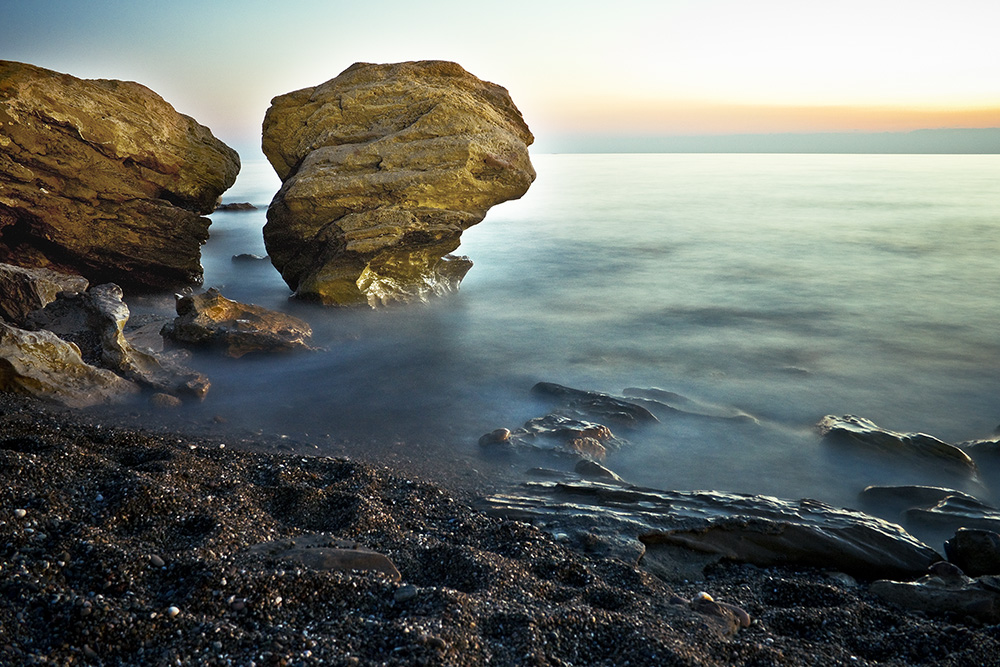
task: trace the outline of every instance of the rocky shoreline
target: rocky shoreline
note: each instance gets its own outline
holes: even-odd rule
[[[526,523],[487,515],[473,508],[474,494],[447,490],[385,468],[348,459],[273,452],[278,444],[262,440],[250,451],[221,440],[125,428],[95,411],[69,411],[22,397],[0,396],[0,464],[2,468],[0,659],[4,664],[439,665],[665,665],[996,664],[1000,657],[1000,626],[979,623],[965,616],[908,612],[881,600],[848,575],[808,568],[756,567],[723,561],[707,568],[701,580],[666,582],[640,567],[579,548]],[[328,559],[322,570],[286,552],[292,539],[302,547],[356,547],[365,559],[388,558],[398,572]]]

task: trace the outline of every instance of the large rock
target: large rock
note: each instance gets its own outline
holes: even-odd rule
[[[120,401],[138,392],[138,387],[133,383],[108,370],[94,367],[84,362],[76,345],[62,340],[52,332],[46,331],[29,332],[0,322],[0,391],[27,395],[71,407],[83,407]]]
[[[913,582],[882,580],[873,582],[870,588],[871,592],[884,600],[908,609],[933,614],[944,614],[975,619],[979,622],[993,624],[1000,622],[1000,578],[991,576],[971,578],[945,564],[939,564],[932,572]]]
[[[131,313],[122,299],[122,292],[119,286],[111,283],[92,287],[85,293],[64,293],[43,309],[31,313],[26,319],[31,328],[48,330],[77,345],[85,362],[113,371],[126,378],[155,391],[201,399],[207,394],[211,383],[205,376],[184,366],[175,358],[135,346],[126,338],[124,330]]]
[[[298,296],[338,305],[408,301],[455,289],[471,265],[467,259],[447,256],[459,246],[461,232],[482,220],[490,206],[524,195],[535,176],[527,151],[534,138],[504,88],[478,79],[453,62],[427,61],[381,65],[357,63],[327,83],[275,97],[264,119],[262,149],[284,183],[268,209],[264,237],[272,262]]]
[[[201,215],[212,211],[220,194],[234,182],[240,166],[238,155],[193,119],[180,113],[148,88],[136,83],[111,80],[84,80],[22,63],[0,61],[0,242],[0,260],[24,266],[45,267],[83,275],[93,283],[114,282],[130,288],[160,288],[201,282],[200,247],[207,239],[210,221]]]
[[[44,307],[56,299],[60,292],[81,292],[87,289],[89,282],[80,276],[65,274],[46,269],[30,269],[0,262],[0,318],[21,326],[30,312]]]
[[[301,319],[251,304],[244,304],[225,298],[213,287],[204,293],[181,297],[176,303],[177,317],[162,328],[163,336],[180,343],[222,350],[228,356],[238,358],[249,353],[300,350],[311,350],[308,340],[312,333],[311,327]]]

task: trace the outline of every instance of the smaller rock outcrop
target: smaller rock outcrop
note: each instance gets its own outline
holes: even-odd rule
[[[0,263],[0,318],[19,326],[24,324],[25,319],[30,312],[44,307],[56,299],[60,292],[81,292],[86,290],[89,284],[87,280],[80,276],[66,274],[46,269],[31,269],[8,264]]]
[[[459,245],[462,231],[482,221],[491,206],[523,196],[536,176],[526,149],[534,139],[506,89],[474,77],[454,62],[423,61],[381,65],[358,62],[327,83],[274,97],[264,119],[262,149],[283,183],[268,208],[264,237],[271,261],[297,296],[332,305],[368,304],[373,307],[397,301],[421,300],[456,289],[472,264],[467,258],[450,255]]]
[[[162,328],[163,337],[183,344],[220,349],[228,356],[238,358],[250,353],[301,350],[311,350],[308,340],[313,333],[309,324],[298,318],[254,305],[240,303],[226,298],[214,287],[203,293],[185,296],[178,299],[176,305],[178,316]]]
[[[139,392],[137,385],[108,370],[94,367],[84,361],[77,346],[63,340],[50,331],[28,331],[0,322],[0,391],[25,395],[76,408],[121,401]]]
[[[366,548],[355,542],[344,540],[325,534],[310,534],[293,538],[258,544],[249,549],[250,553],[290,562],[316,570],[347,572],[362,571],[379,572],[392,581],[398,582],[401,578],[399,571],[389,558],[379,552]]]
[[[131,313],[122,299],[122,291],[117,285],[110,283],[93,287],[84,293],[63,293],[43,309],[33,312],[26,318],[30,328],[48,330],[75,344],[86,362],[112,371],[153,391],[201,399],[207,394],[211,383],[204,375],[185,367],[170,356],[133,346],[123,332]]]
[[[819,422],[817,427],[821,435],[828,441],[851,444],[871,451],[905,456],[912,461],[934,466],[943,471],[968,477],[975,477],[977,473],[976,463],[960,448],[944,442],[932,436],[920,433],[899,433],[879,427],[869,420],[851,415],[840,417],[828,415]]]

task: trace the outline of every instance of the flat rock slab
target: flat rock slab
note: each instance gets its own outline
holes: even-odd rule
[[[864,578],[921,574],[942,556],[904,531],[900,526],[855,511],[835,508],[814,500],[791,500],[705,491],[695,492],[664,491],[590,481],[531,482],[522,487],[522,492],[491,496],[483,501],[486,511],[510,518],[534,521],[578,536],[595,535],[620,548],[622,557],[630,556],[629,541],[642,543],[646,557],[653,559],[662,547],[674,561],[678,547],[717,560],[724,559],[764,566],[784,564],[834,569]]]
[[[380,572],[393,581],[400,581],[401,576],[397,568],[388,557],[375,551],[361,547],[358,543],[343,540],[324,534],[314,534],[259,544],[250,548],[250,553],[264,555],[282,560],[292,561],[315,570],[350,572],[357,571],[371,571]]]
[[[115,282],[128,288],[157,289],[201,282],[200,248],[207,238],[210,220],[202,215],[212,211],[220,194],[233,184],[240,167],[239,156],[193,119],[178,112],[154,92],[137,83],[102,79],[87,80],[21,63],[0,60],[0,250],[0,260],[24,266],[51,268],[84,275],[92,283]]]
[[[534,139],[505,88],[480,80],[456,64],[439,60],[388,64],[356,63],[329,82],[275,97],[264,118],[262,148],[283,183],[268,209],[264,237],[270,259],[297,296],[332,305],[368,304],[373,307],[399,301],[416,301],[455,290],[472,264],[467,258],[449,255],[459,246],[461,233],[484,218],[489,207],[524,194],[536,176],[526,149]]]
[[[971,578],[960,574],[945,576],[930,574],[912,582],[881,580],[873,582],[870,588],[871,592],[881,598],[906,609],[941,615],[946,614],[972,618],[984,623],[1000,623],[1000,578],[989,576]]]

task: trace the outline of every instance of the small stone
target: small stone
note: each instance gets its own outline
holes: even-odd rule
[[[14,513],[15,517],[19,518],[23,518],[27,515],[27,511],[25,509],[19,508],[14,510]]]
[[[403,603],[416,598],[419,592],[418,587],[408,584],[397,589],[394,594],[394,601],[397,603]]]
[[[179,608],[175,606],[171,606],[166,609],[167,616],[172,618],[177,616],[180,612]]]
[[[156,554],[151,554],[149,557],[149,561],[152,566],[157,568],[161,568],[165,566],[165,561],[161,557]]]
[[[494,445],[507,443],[510,440],[511,432],[508,428],[499,428],[481,436],[478,442],[482,446]]]

